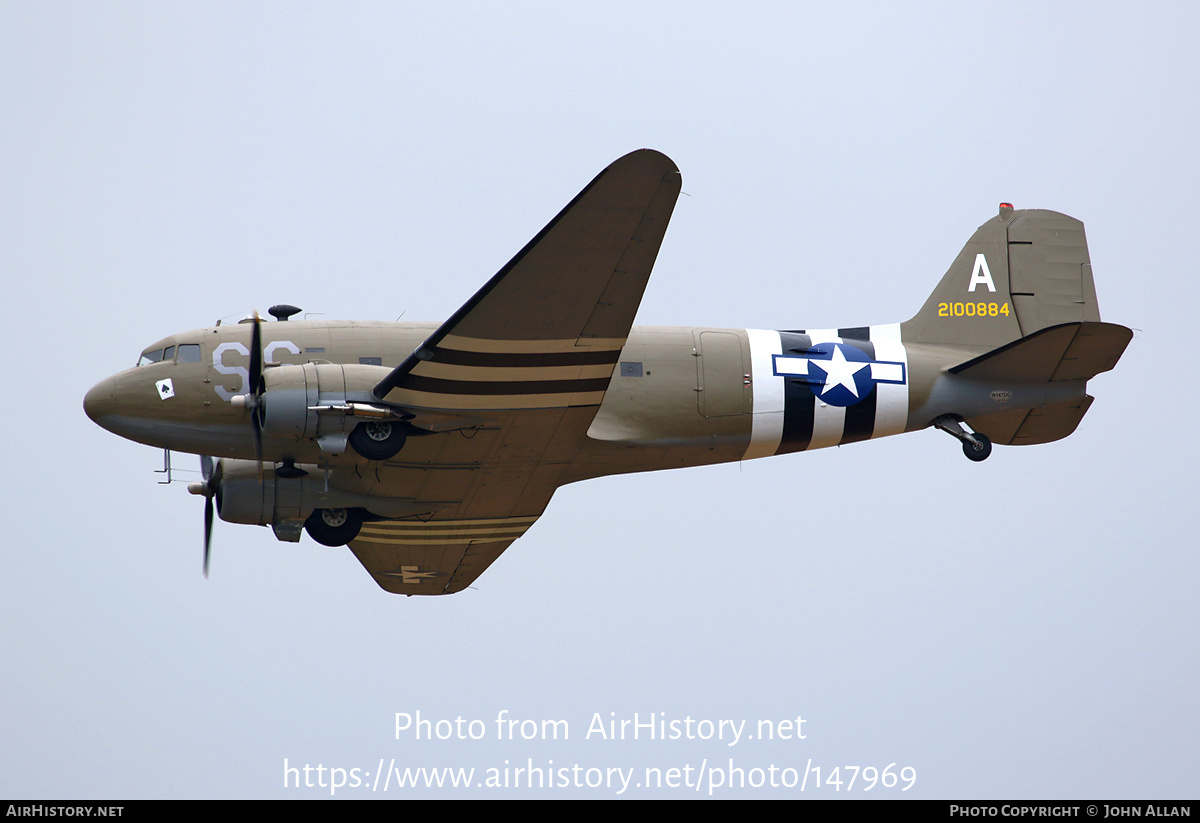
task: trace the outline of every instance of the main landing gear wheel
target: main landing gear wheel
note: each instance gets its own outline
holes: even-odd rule
[[[980,462],[986,459],[991,454],[992,448],[992,444],[989,438],[977,432],[972,435],[976,442],[974,444],[969,440],[963,440],[962,445],[965,456],[969,459],[975,462]]]
[[[349,436],[349,443],[359,455],[370,460],[387,460],[399,452],[405,443],[406,437],[400,425],[392,422],[365,422],[359,424]]]
[[[361,511],[356,509],[331,508],[329,509],[317,509],[310,515],[305,524],[306,531],[315,541],[325,546],[336,547],[346,545],[358,535],[363,522]]]

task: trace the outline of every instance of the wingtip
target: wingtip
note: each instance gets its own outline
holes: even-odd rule
[[[611,164],[609,168],[621,165],[636,163],[642,165],[656,167],[664,173],[669,172],[679,173],[679,169],[672,159],[662,152],[651,148],[642,148],[631,152],[619,158]]]

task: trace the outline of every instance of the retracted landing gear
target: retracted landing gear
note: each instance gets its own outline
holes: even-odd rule
[[[328,508],[314,510],[305,523],[305,528],[314,540],[323,545],[333,547],[346,545],[357,536],[363,523],[362,510],[351,508]]]
[[[406,442],[406,430],[401,424],[387,421],[372,421],[359,424],[350,434],[348,440],[352,448],[360,455],[370,460],[387,460],[399,452]]]
[[[963,451],[966,457],[975,462],[980,462],[986,459],[991,454],[992,444],[989,438],[979,432],[968,432],[964,427],[961,419],[952,415],[944,415],[934,420],[933,425],[937,428],[948,433],[962,442]]]

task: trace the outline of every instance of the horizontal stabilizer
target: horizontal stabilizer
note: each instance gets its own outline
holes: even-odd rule
[[[1126,327],[1102,322],[1066,323],[1046,328],[951,368],[950,373],[967,379],[1000,382],[1021,382],[1032,383],[1090,379],[1099,373],[1113,369],[1132,337],[1132,331]]]
[[[1007,414],[967,420],[973,430],[985,435],[995,443],[1005,445],[1031,445],[1051,442],[1062,439],[1073,433],[1095,399],[1089,395],[1079,397],[1028,410],[1018,410]]]
[[[1028,445],[1051,442],[1064,438],[1073,433],[1091,405],[1094,398],[1089,395],[1083,397],[1032,409],[1012,439],[1012,445]]]

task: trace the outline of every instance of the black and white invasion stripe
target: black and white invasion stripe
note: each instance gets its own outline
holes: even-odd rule
[[[744,455],[745,459],[839,445],[903,432],[908,412],[907,354],[901,341],[899,323],[877,326],[821,330],[780,331],[746,330],[750,341],[753,394],[753,411],[751,441]],[[774,356],[802,356],[823,342],[850,345],[867,356],[880,374],[899,375],[900,379],[889,382],[876,382],[865,396],[847,407],[823,403],[806,377],[775,373]]]

